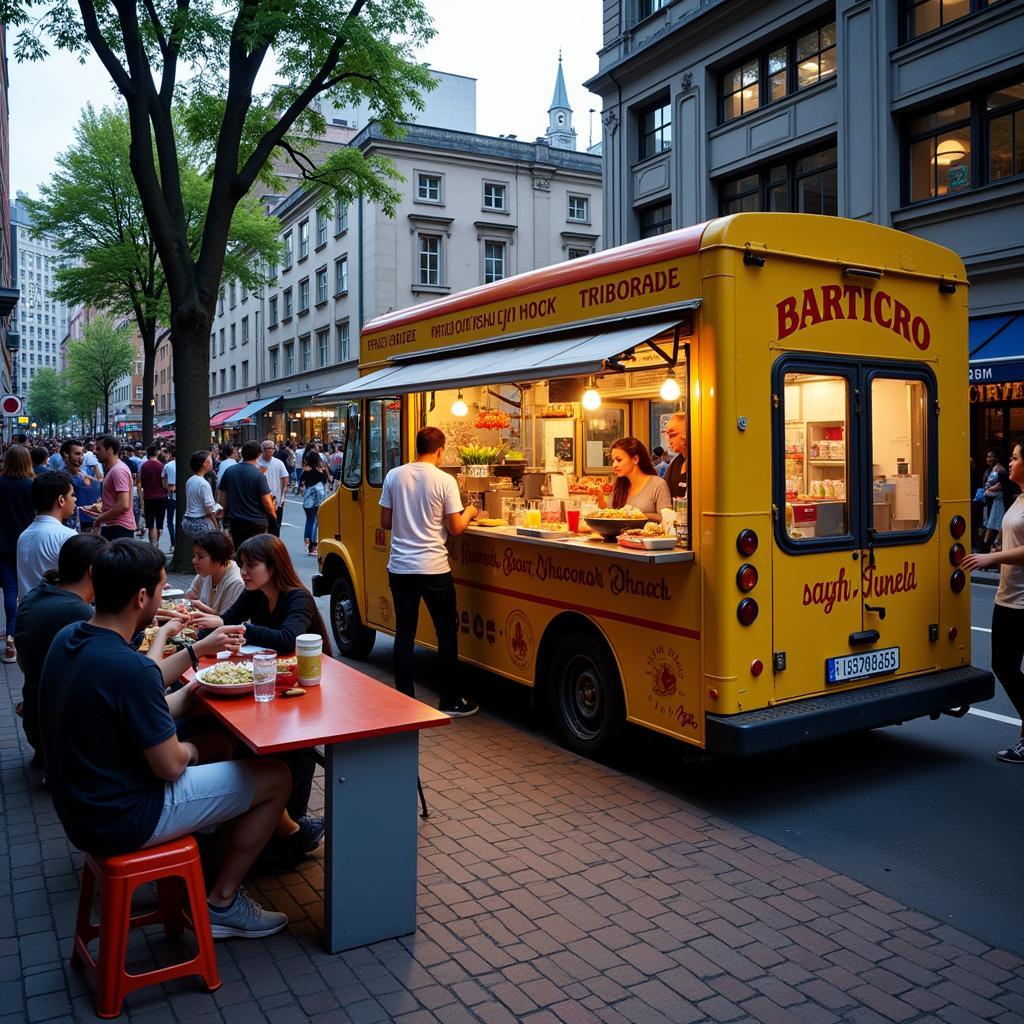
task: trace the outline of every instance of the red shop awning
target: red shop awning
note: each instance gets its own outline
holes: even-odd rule
[[[210,422],[211,429],[219,428],[223,425],[225,421],[229,419],[239,412],[242,407],[237,407],[231,409],[223,410],[211,417]]]

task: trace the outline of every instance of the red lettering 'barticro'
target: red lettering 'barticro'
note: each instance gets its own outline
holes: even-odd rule
[[[930,326],[925,318],[915,314],[911,308],[885,291],[863,286],[830,284],[806,289],[798,295],[787,296],[777,303],[777,337],[781,341],[796,332],[826,322],[841,320],[857,320],[882,327],[923,351],[929,349],[931,338]]]

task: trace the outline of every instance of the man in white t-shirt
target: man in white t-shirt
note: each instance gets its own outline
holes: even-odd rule
[[[167,524],[171,550],[175,548],[176,534],[176,464],[173,454],[164,449],[160,451],[159,458],[163,464],[162,481],[167,493]]]
[[[276,446],[272,440],[265,440],[261,446],[261,456],[256,461],[256,465],[260,472],[265,475],[276,507],[276,518],[268,517],[268,531],[275,536],[280,536],[285,500],[291,481],[290,475],[284,463],[275,456]]]
[[[464,508],[455,480],[440,468],[446,437],[438,428],[425,427],[416,434],[416,461],[392,469],[385,478],[380,500],[382,529],[392,532],[388,572],[395,612],[394,673],[397,690],[414,697],[414,644],[421,598],[426,603],[438,638],[439,709],[457,718],[475,714],[480,708],[458,693],[458,617],[455,588],[446,547],[447,537],[461,535],[479,512],[473,504]]]
[[[98,480],[102,481],[104,475],[101,466],[101,464],[94,450],[94,442],[91,440],[87,440],[84,446],[85,448],[83,466],[84,472]]]
[[[76,501],[72,478],[65,472],[46,471],[36,476],[32,481],[31,498],[36,514],[35,518],[17,539],[16,559],[19,599],[42,582],[45,572],[57,568],[59,552],[64,543],[78,534],[63,524],[73,516],[76,508]]]

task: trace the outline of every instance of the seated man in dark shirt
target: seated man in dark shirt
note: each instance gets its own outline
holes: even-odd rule
[[[240,890],[243,879],[279,821],[292,781],[285,763],[273,758],[207,763],[214,744],[200,739],[181,743],[173,721],[193,703],[194,682],[165,697],[164,682],[167,673],[181,674],[202,655],[239,646],[241,630],[227,625],[158,664],[130,647],[131,636],[151,622],[160,604],[166,577],[162,552],[148,544],[119,538],[97,556],[92,567],[96,612],[91,621],[69,624],[57,634],[44,662],[39,692],[40,705],[47,709],[39,724],[55,808],[71,842],[80,849],[104,856],[149,847],[228,820],[236,819],[223,866],[208,895],[213,937],[264,937],[286,926],[287,915],[264,910]]]
[[[38,689],[44,661],[55,635],[65,626],[74,622],[87,621],[93,617],[92,602],[94,598],[91,570],[93,561],[109,543],[96,533],[73,536],[61,547],[56,571],[45,575],[43,583],[27,592],[20,601],[15,637],[18,662],[24,676],[23,697],[23,726],[26,737],[35,752],[33,765],[43,765],[42,743],[39,731],[39,712]]]

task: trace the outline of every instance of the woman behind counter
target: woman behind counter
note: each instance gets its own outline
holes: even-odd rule
[[[660,510],[673,507],[668,485],[657,473],[648,451],[643,443],[634,437],[626,437],[613,442],[610,452],[612,472],[616,479],[611,496],[611,508],[621,508],[628,504],[645,513],[649,521],[660,522]],[[608,508],[602,488],[592,488],[591,492],[597,499],[599,507]]]

